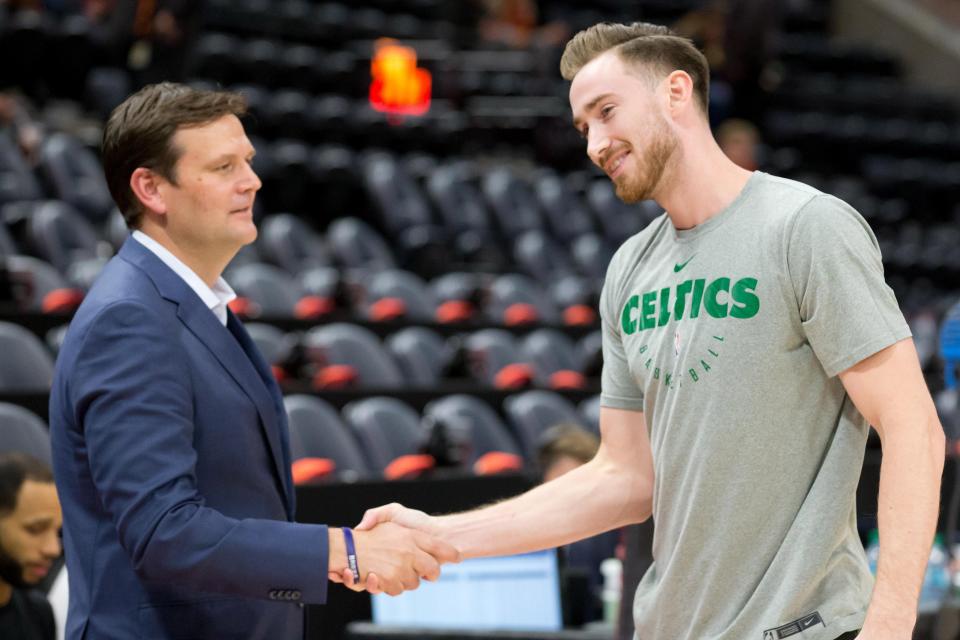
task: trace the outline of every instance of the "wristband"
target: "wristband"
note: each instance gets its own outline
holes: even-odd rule
[[[345,543],[347,560],[348,566],[352,573],[356,584],[359,584],[361,580],[353,534],[352,530],[348,527],[342,527]]]

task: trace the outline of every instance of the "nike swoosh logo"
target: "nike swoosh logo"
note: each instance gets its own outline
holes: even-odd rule
[[[693,257],[692,255],[686,262],[680,263],[675,264],[674,268],[673,269],[675,273],[679,272],[695,257],[695,253]]]

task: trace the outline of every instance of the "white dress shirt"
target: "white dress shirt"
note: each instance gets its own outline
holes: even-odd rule
[[[216,316],[224,327],[227,323],[227,305],[238,296],[223,278],[219,277],[212,289],[190,268],[155,240],[139,230],[135,230],[131,236],[154,254],[177,274],[200,298]]]

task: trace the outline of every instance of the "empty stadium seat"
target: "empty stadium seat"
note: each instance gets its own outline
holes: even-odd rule
[[[324,244],[323,238],[318,234],[300,217],[285,212],[268,216],[260,223],[258,241],[261,253],[265,259],[281,267],[291,274],[299,274],[311,268],[330,266],[332,259]]]
[[[521,342],[524,359],[533,365],[536,374],[535,381],[541,386],[559,389],[579,389],[585,387],[587,382],[580,370],[581,363],[574,343],[568,336],[558,331],[549,329],[539,329],[528,334]]]
[[[381,152],[370,154],[363,163],[364,178],[366,187],[378,209],[382,226],[395,233],[400,233],[413,226],[431,225],[432,221],[429,204],[425,195],[401,163],[391,154]]]
[[[420,327],[409,327],[390,336],[386,341],[386,346],[397,363],[408,385],[415,387],[426,387],[436,384],[442,378],[446,366],[450,361],[453,355],[451,347],[444,338],[432,330]]]
[[[278,267],[260,263],[251,263],[230,268],[224,277],[237,294],[238,299],[231,303],[231,308],[240,315],[252,318],[262,315],[277,317],[293,317],[296,306],[302,296],[296,281]]]
[[[29,244],[36,253],[50,263],[61,273],[66,274],[75,263],[93,261],[101,265],[106,261],[100,254],[101,242],[94,226],[72,206],[65,202],[52,200],[37,203],[29,214],[26,231]]]
[[[52,313],[74,311],[83,299],[83,292],[73,286],[53,267],[45,261],[30,256],[16,255],[7,258],[6,262],[7,270],[16,281],[24,284],[24,297],[19,303],[25,310]]]
[[[504,411],[511,423],[525,453],[530,460],[535,459],[541,434],[551,427],[560,424],[573,424],[589,428],[584,418],[570,401],[554,392],[537,390],[533,390],[509,397],[504,402]]]
[[[384,321],[402,318],[408,321],[431,322],[435,320],[437,305],[432,293],[425,282],[413,273],[400,270],[388,270],[373,274],[365,285],[366,316],[375,321]]]
[[[599,279],[604,278],[611,259],[614,253],[613,247],[598,234],[589,233],[578,237],[573,241],[571,254],[580,273],[590,278]]]
[[[625,240],[642,229],[652,219],[650,215],[651,211],[646,205],[627,205],[618,199],[611,183],[605,179],[592,181],[587,190],[587,201],[595,215],[605,236],[609,239],[614,246],[618,246]]]
[[[490,405],[476,397],[462,394],[458,394],[443,397],[427,404],[424,409],[424,417],[429,416],[444,423],[453,429],[463,429],[469,433],[470,464],[474,464],[485,455],[494,452],[502,452],[515,455],[522,455],[520,448],[507,427]]]
[[[35,200],[39,199],[43,196],[40,185],[16,144],[12,139],[8,131],[0,131],[0,205],[13,202]]]
[[[98,223],[105,221],[114,205],[98,158],[92,151],[85,147],[76,139],[66,134],[56,133],[47,138],[40,150],[40,168],[55,197],[71,205],[92,221]]]
[[[483,329],[467,336],[464,343],[468,357],[470,370],[475,379],[493,387],[509,389],[529,386],[533,381],[535,374],[533,367],[526,359],[513,335],[503,329]]]
[[[509,168],[499,167],[487,173],[482,182],[483,193],[491,209],[494,213],[502,233],[507,239],[516,238],[525,231],[536,230],[542,227],[542,221],[536,198],[528,184],[513,174]]]
[[[586,426],[594,433],[600,435],[600,416],[601,399],[599,394],[586,399],[579,403],[578,410],[585,421]]]
[[[516,240],[514,244],[514,254],[515,262],[526,272],[538,281],[545,283],[557,278],[575,271],[568,254],[561,246],[542,230],[531,230],[523,233]]]
[[[419,414],[399,399],[386,397],[372,397],[350,403],[344,407],[342,412],[368,459],[375,469],[382,471],[388,479],[415,477],[433,468],[433,459],[419,453],[423,440]]]
[[[347,267],[381,270],[396,267],[396,262],[392,253],[388,246],[381,236],[367,224],[355,218],[342,218],[333,222],[328,229],[327,236],[331,248],[340,264]]]
[[[578,194],[573,191],[565,180],[553,172],[542,172],[535,180],[534,184],[537,197],[545,218],[554,236],[563,241],[571,241],[575,238],[594,232],[593,223],[589,211],[582,201]]]
[[[286,396],[284,400],[290,432],[291,457],[295,460],[306,458],[318,458],[332,460],[335,464],[335,474],[343,479],[354,479],[359,476],[371,475],[372,470],[362,454],[358,444],[342,420],[340,414],[328,403],[318,397],[297,394]]]
[[[28,410],[17,405],[0,402],[0,453],[21,452],[32,456],[49,464],[51,463],[51,453],[48,427],[40,417]]]
[[[510,325],[518,325],[538,322],[557,323],[560,319],[560,314],[556,307],[540,285],[529,277],[517,274],[505,274],[495,279],[491,284],[489,290],[489,300],[486,307],[486,313],[492,320]]]
[[[320,368],[314,380],[315,386],[322,388],[352,384],[368,388],[397,388],[403,386],[404,381],[399,369],[390,357],[375,334],[359,326],[342,323],[337,323],[314,328],[307,332],[302,341],[308,356]],[[349,368],[329,370],[331,366]],[[344,376],[353,378],[344,381]],[[325,371],[335,376],[325,375]]]
[[[49,391],[53,376],[54,364],[52,356],[40,338],[21,326],[8,322],[0,322],[0,352],[3,356],[0,360],[0,392],[11,393],[44,393]]]

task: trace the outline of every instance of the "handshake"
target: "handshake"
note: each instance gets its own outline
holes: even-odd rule
[[[441,564],[460,561],[460,553],[455,547],[441,539],[437,520],[422,512],[404,508],[398,504],[390,504],[366,512],[361,522],[354,530],[335,528],[329,528],[329,579],[357,591],[365,590],[371,593],[386,593],[393,596],[418,587],[421,579],[436,581],[439,577]]]

